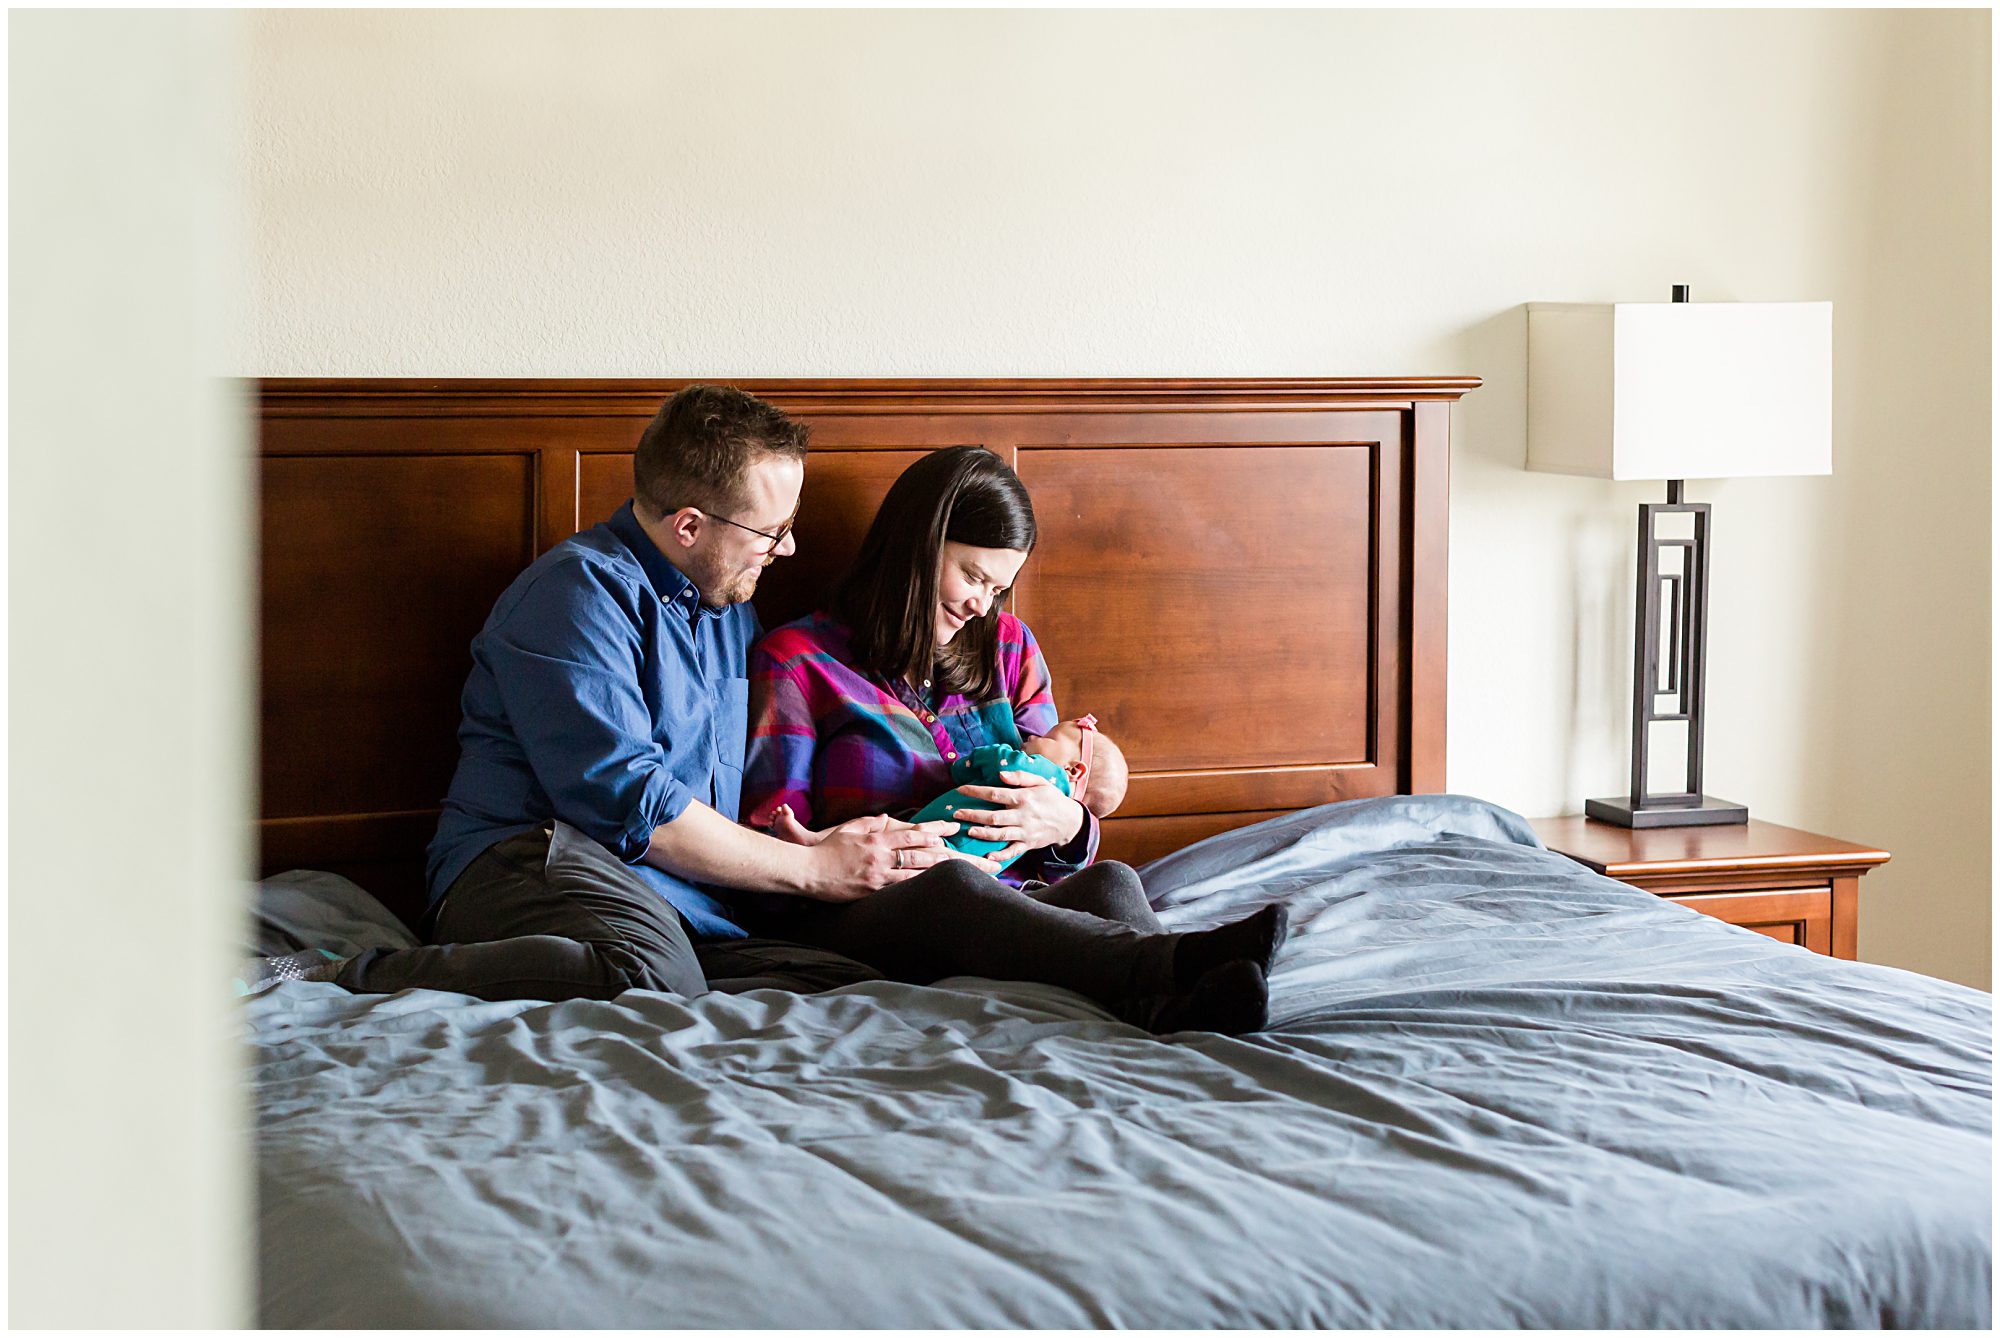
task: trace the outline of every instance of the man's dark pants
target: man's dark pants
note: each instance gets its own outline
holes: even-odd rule
[[[343,967],[336,982],[354,992],[386,993],[415,988],[461,993],[487,1000],[610,999],[631,988],[692,996],[715,990],[734,992],[763,987],[809,993],[882,977],[876,971],[829,951],[773,939],[746,939],[696,943],[675,908],[601,845],[560,822],[501,841],[475,859],[434,906],[425,926],[429,946],[364,952]]]

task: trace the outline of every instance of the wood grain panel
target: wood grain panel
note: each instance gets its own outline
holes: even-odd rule
[[[1832,956],[1845,960],[1858,960],[1858,876],[1842,876],[1831,879],[1831,921],[1828,951]]]
[[[1601,873],[1617,878],[1643,877],[1653,884],[1673,875],[1717,875],[1726,877],[1800,869],[1852,869],[1863,871],[1889,861],[1890,852],[1752,818],[1744,824],[1628,829],[1572,815],[1533,821],[1534,828],[1545,844]]]
[[[1202,839],[1281,815],[1290,810],[1266,810],[1217,814],[1203,813],[1168,816],[1132,818],[1115,817],[1104,821],[1098,858],[1119,861],[1136,866],[1164,856]]]
[[[1044,541],[1018,588],[1016,605],[1048,650],[1064,710],[1098,712],[1140,766],[1126,810],[1107,827],[1107,854],[1141,862],[1197,838],[1312,803],[1442,786],[1447,410],[1475,378],[747,381],[738,384],[808,422],[813,431],[797,557],[773,565],[757,603],[768,626],[820,605],[894,477],[923,450],[982,442],[1017,464],[1034,493]],[[684,380],[424,380],[272,380],[260,383],[264,466],[264,866],[345,870],[404,910],[419,893],[415,872],[451,768],[468,644],[501,590],[537,551],[610,513],[630,492],[630,453],[646,423]]]
[[[630,450],[619,453],[580,455],[578,459],[575,511],[568,518],[569,532],[573,533],[608,519],[633,493],[633,454]]]
[[[809,452],[796,529],[797,553],[774,562],[762,575],[754,602],[764,626],[771,629],[823,606],[833,583],[847,570],[885,493],[899,475],[924,451],[847,448]],[[583,527],[607,518],[631,495],[631,454],[581,456],[580,514]]]
[[[1832,900],[1829,888],[1781,891],[1709,894],[1676,897],[1675,903],[1821,954],[1831,953]]]
[[[369,891],[415,930],[427,905],[423,854],[437,826],[439,809],[429,808],[412,811],[266,819],[260,823],[261,861],[266,873],[302,867],[336,873]]]
[[[798,547],[794,556],[774,562],[763,574],[754,602],[765,628],[774,628],[824,606],[833,584],[848,570],[884,496],[897,477],[925,452],[904,450],[818,450],[809,453],[795,533]]]
[[[1103,450],[1022,449],[1018,469],[1044,519],[1038,550],[1017,588],[1017,602],[1058,674],[1059,697],[1068,712],[1092,711],[1122,745],[1134,772],[1370,762],[1368,713],[1372,689],[1372,447],[1300,445]]]
[[[938,417],[960,422],[981,415],[1070,413],[1098,418],[1116,414],[1275,415],[1318,412],[1331,408],[1409,409],[1416,404],[1453,402],[1482,383],[1472,376],[1177,378],[883,378],[845,379],[725,378],[792,414],[811,418]],[[284,419],[437,418],[467,420],[526,416],[567,422],[609,417],[648,418],[675,392],[694,381],[688,378],[271,378],[258,383],[266,422]]]
[[[458,698],[470,666],[469,645],[501,591],[532,558],[535,527],[534,460],[526,455],[267,457],[262,471],[262,803],[268,818],[433,808],[440,801],[455,765]]]
[[[577,532],[582,462],[585,458],[567,441],[556,441],[545,445],[538,455],[539,493],[537,552],[543,552]]]
[[[281,393],[274,400],[267,391],[261,428],[261,448],[265,456],[398,454],[414,456],[507,454],[530,456],[551,448],[575,451],[630,451],[658,405],[642,413],[616,416],[590,415],[555,420],[523,413],[466,415],[443,411],[451,396],[430,412],[380,413],[364,394],[359,403],[350,396],[335,396],[317,410]]]
[[[1273,767],[1141,773],[1133,777],[1118,815],[1125,817],[1233,811],[1261,808],[1298,809],[1344,800],[1395,793],[1394,773],[1377,765],[1333,765]],[[1058,699],[1066,710],[1069,702]]]

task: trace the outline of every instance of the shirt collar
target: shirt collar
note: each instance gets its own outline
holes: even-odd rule
[[[663,604],[674,607],[692,619],[697,612],[711,616],[719,616],[727,610],[710,608],[701,601],[700,592],[690,579],[668,560],[636,520],[633,500],[628,499],[607,523],[614,534],[632,551],[654,592]]]

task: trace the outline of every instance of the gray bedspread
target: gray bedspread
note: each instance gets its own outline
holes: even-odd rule
[[[1283,898],[1296,926],[1274,978],[1274,1025],[1262,1036],[1150,1038],[1062,990],[964,979],[929,988],[876,984],[819,996],[628,994],[614,1003],[488,1004],[436,993],[352,997],[329,985],[289,984],[244,1005],[255,1043],[262,1322],[269,1326],[993,1327],[1988,1326],[1990,1322],[1991,998],[1894,969],[1834,962],[1672,906],[1546,853],[1512,814],[1459,797],[1334,804],[1212,840],[1143,871],[1169,924],[1214,923]]]

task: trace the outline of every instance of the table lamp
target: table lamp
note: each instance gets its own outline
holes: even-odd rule
[[[1702,793],[1704,681],[1711,506],[1682,500],[1685,479],[1831,474],[1831,302],[1694,304],[1685,285],[1676,285],[1668,303],[1528,304],[1528,469],[1614,479],[1667,480],[1666,502],[1640,505],[1630,794],[1586,801],[1588,817],[1633,828],[1745,823],[1747,808]],[[1685,722],[1687,755],[1683,789],[1655,793],[1649,783],[1650,731],[1664,722]],[[1667,517],[1691,516],[1692,537],[1664,534]]]

